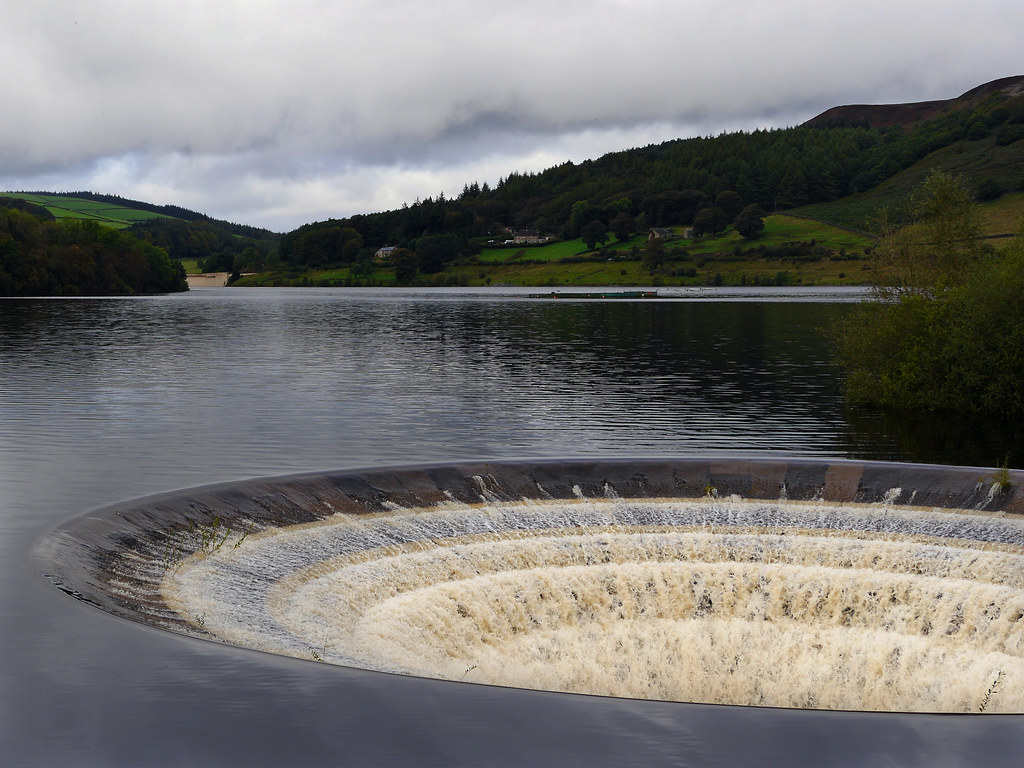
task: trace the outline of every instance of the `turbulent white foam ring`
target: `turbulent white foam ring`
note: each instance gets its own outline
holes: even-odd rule
[[[682,701],[837,709],[977,712],[1024,712],[1024,529],[1020,522],[992,516],[876,506],[720,501],[582,500],[407,509],[372,515],[337,515],[320,523],[269,530],[183,561],[167,572],[161,589],[167,603],[197,628],[230,643],[293,656],[396,672],[530,688]]]

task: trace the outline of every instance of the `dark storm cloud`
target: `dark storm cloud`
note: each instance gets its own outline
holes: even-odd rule
[[[0,188],[85,188],[182,205],[256,224],[285,229],[316,218],[386,208],[443,190],[457,192],[465,181],[495,179],[511,170],[529,170],[679,136],[793,124],[838,103],[901,101],[951,97],[990,79],[1020,73],[1018,31],[1024,27],[1024,11],[1017,2],[869,1],[841,6],[807,0],[746,1],[592,0],[497,2],[323,2],[308,0],[232,3],[92,0],[88,5],[38,0],[5,9],[0,39],[10,67],[0,86]]]

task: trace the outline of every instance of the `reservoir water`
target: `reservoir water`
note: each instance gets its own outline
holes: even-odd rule
[[[889,715],[887,732],[865,713],[786,712],[715,707],[546,693],[396,676],[273,656],[175,635],[116,618],[68,598],[44,579],[32,547],[53,525],[123,499],[215,482],[312,470],[475,459],[710,454],[857,458],[993,466],[1008,456],[1013,467],[1023,458],[1019,427],[950,420],[902,422],[848,409],[841,400],[824,330],[860,298],[856,290],[678,291],[668,300],[544,301],[515,289],[457,290],[206,289],[175,296],[117,299],[0,300],[0,738],[7,765],[237,765],[273,762],[396,764],[597,764],[628,761],[685,764],[799,764],[845,755],[831,764],[906,763],[926,754],[956,765],[984,755],[990,764],[1010,764],[1024,737],[1010,719],[946,720],[937,741],[932,716]]]

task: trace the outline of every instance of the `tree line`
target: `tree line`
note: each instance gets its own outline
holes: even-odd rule
[[[203,271],[239,272],[278,269],[300,272],[310,269],[346,267],[353,276],[368,275],[374,270],[374,256],[382,246],[394,246],[389,259],[400,282],[442,271],[448,264],[472,262],[484,245],[498,245],[519,229],[568,240],[581,237],[590,249],[606,243],[613,236],[621,241],[654,228],[688,225],[696,236],[719,234],[731,225],[742,236],[756,239],[769,212],[829,201],[872,188],[935,151],[964,140],[992,139],[1000,146],[1024,139],[1024,98],[994,94],[980,104],[906,127],[873,128],[865,122],[832,123],[681,139],[613,153],[580,163],[566,162],[538,173],[511,172],[494,185],[467,182],[458,196],[436,195],[391,210],[311,223],[283,235],[221,221],[175,206],[156,206],[109,195],[77,191],[74,196],[149,210],[171,216],[137,223],[129,230],[135,237],[166,252],[175,260],[196,260]],[[1006,190],[989,178],[975,190],[982,199],[997,197]],[[653,267],[664,257],[655,245],[643,254]]]
[[[188,290],[181,262],[171,259],[165,251],[126,232],[105,227],[94,221],[70,219],[55,222],[45,210],[39,213],[0,198],[0,296],[108,295],[158,293]]]
[[[175,260],[197,260],[201,271],[210,272],[229,272],[260,271],[273,261],[281,236],[266,230],[247,228],[252,234],[241,234],[237,226],[214,220],[202,218],[189,221],[170,218],[155,218],[133,224],[128,230],[135,236],[144,241],[163,249]]]

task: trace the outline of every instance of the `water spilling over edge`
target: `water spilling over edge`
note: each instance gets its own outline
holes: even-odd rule
[[[518,686],[646,698],[814,708],[933,711],[1024,711],[1022,556],[1020,472],[1000,485],[989,470],[874,463],[728,459],[635,460],[631,461],[510,462],[390,469],[272,479],[187,491],[118,506],[68,524],[43,543],[58,586],[109,610],[163,627],[277,653],[397,672]]]

